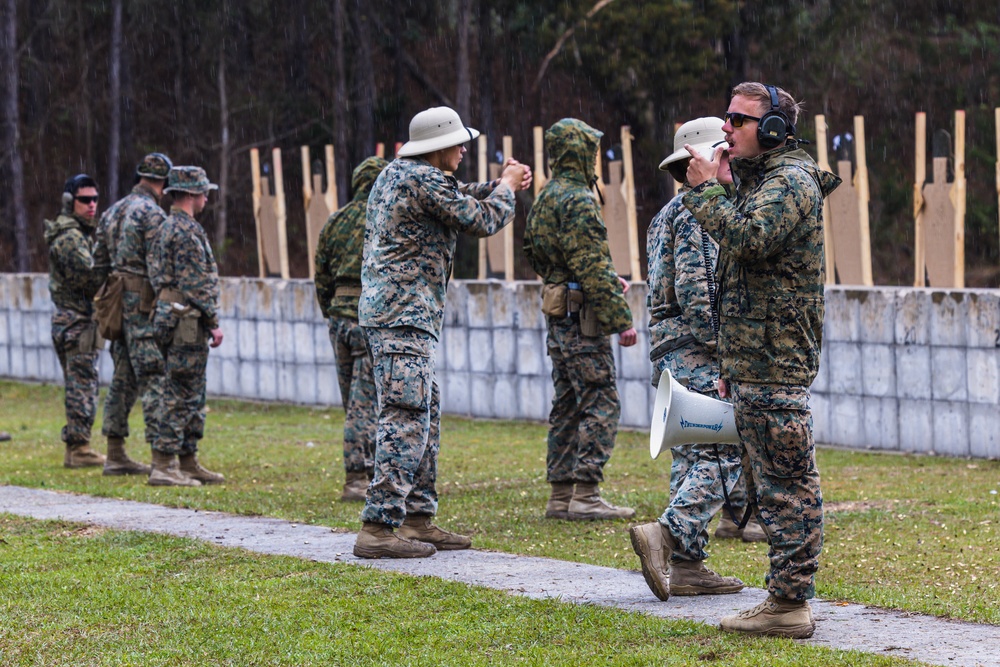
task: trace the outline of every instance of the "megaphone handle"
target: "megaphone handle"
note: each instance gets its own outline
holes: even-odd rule
[[[724,507],[731,520],[738,526],[738,530],[743,530],[748,523],[753,513],[753,509],[756,503],[748,494],[746,508],[742,519],[737,519],[730,500],[728,491],[726,488],[725,477],[717,444],[713,444],[713,448],[720,473],[720,483],[722,487],[724,500]],[[741,465],[740,472],[740,476],[744,473]],[[736,478],[738,484],[739,477]]]

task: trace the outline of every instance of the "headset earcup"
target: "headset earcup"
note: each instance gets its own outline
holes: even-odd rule
[[[787,137],[789,124],[784,114],[779,111],[770,111],[764,115],[758,123],[758,129],[757,134],[758,140],[762,147],[770,149],[776,147],[782,143]]]

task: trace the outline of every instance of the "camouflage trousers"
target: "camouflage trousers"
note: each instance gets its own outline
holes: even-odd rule
[[[69,445],[74,446],[89,443],[97,408],[99,387],[97,362],[100,350],[95,347],[96,330],[92,319],[69,309],[57,308],[51,319],[51,336],[64,375],[66,425],[63,430],[62,439]]]
[[[378,417],[374,463],[374,475],[361,516],[362,522],[372,522],[399,527],[408,514],[436,514],[438,501],[436,489],[437,462],[440,445],[440,398],[437,384],[434,379],[437,340],[429,333],[412,327],[382,328],[363,327],[372,356],[373,374],[377,395]]]
[[[151,446],[156,442],[159,430],[156,419],[157,409],[163,398],[165,380],[164,375],[164,361],[162,351],[155,341],[149,315],[139,311],[139,297],[137,293],[126,291],[123,296],[123,339],[111,343],[111,353],[114,364],[114,372],[105,401],[103,416],[102,434],[108,437],[128,438],[129,434],[129,415],[137,399],[141,398],[142,409],[145,426],[145,439]]]
[[[564,482],[598,483],[603,481],[603,468],[613,452],[620,416],[620,402],[617,390],[615,366],[609,338],[605,336],[593,337],[582,336],[578,324],[567,318],[550,318],[548,318],[547,352],[551,360],[554,395],[549,420],[547,459],[547,481],[551,483]]]
[[[823,540],[823,512],[819,470],[816,465],[808,387],[729,381],[729,385],[733,398],[736,425],[746,453],[743,463],[749,493],[757,502],[759,522],[770,538],[769,558],[770,568],[766,580],[769,593],[777,597],[795,600],[805,600],[814,597],[814,582]]]
[[[336,359],[338,380],[345,413],[343,440],[344,467],[346,472],[366,472],[370,478],[373,471],[376,432],[378,423],[377,394],[373,377],[372,364],[365,341],[364,332],[356,320],[345,318],[330,318],[330,337]]]
[[[670,501],[659,520],[678,539],[679,547],[674,553],[678,560],[700,561],[708,557],[705,549],[709,539],[708,524],[717,512],[724,511],[724,483],[734,514],[741,519],[747,503],[746,488],[742,473],[742,444],[719,444],[679,445],[671,448]],[[652,382],[657,387],[664,371],[668,370],[679,381],[690,389],[718,400],[717,383],[720,369],[710,353],[697,345],[690,345],[672,351],[653,361]]]
[[[166,346],[164,350],[165,369],[162,399],[157,407],[156,421],[159,429],[158,437],[152,445],[153,449],[168,454],[192,454],[197,452],[198,442],[204,437],[206,393],[206,371],[209,352],[206,342],[188,345],[172,344]]]

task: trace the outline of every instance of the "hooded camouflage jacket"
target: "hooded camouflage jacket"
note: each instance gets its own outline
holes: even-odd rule
[[[220,290],[217,266],[211,246],[202,226],[182,209],[171,208],[170,216],[165,220],[153,246],[149,267],[149,278],[157,294],[165,289],[173,289],[183,293],[186,304],[200,311],[202,324],[209,330],[217,328]]]
[[[103,214],[96,234],[95,263],[103,269],[128,273],[144,277],[148,275],[148,261],[153,243],[166,216],[158,204],[158,199],[154,191],[146,184],[140,183],[133,188],[131,193],[117,202]]]
[[[771,150],[752,159],[732,159],[732,169],[739,184],[736,203],[728,200],[724,189],[714,178],[690,190],[683,198],[685,206],[720,245],[719,275],[720,279],[719,309],[721,325],[719,348],[723,377],[737,381],[810,386],[819,368],[824,310],[824,238],[822,213],[823,199],[841,183],[838,177],[823,170],[791,139],[785,147]]]
[[[49,287],[53,303],[60,309],[68,309],[89,317],[93,312],[92,299],[107,276],[94,266],[92,228],[89,223],[73,215],[62,213],[53,221],[45,221],[45,240],[49,247],[50,274]]]
[[[604,334],[621,333],[632,327],[632,316],[612,261],[607,239],[607,232],[598,203],[591,189],[594,178],[595,160],[602,133],[576,119],[562,119],[546,131],[545,138],[552,176],[537,197],[528,216],[523,248],[531,266],[546,284],[580,283],[586,300],[592,304]]]
[[[315,286],[317,299],[324,317],[341,317],[357,320],[359,296],[349,294],[336,296],[337,287],[348,287],[360,290],[367,201],[376,179],[387,163],[383,158],[369,157],[355,168],[352,178],[352,187],[354,194],[352,201],[329,217],[319,236],[315,257]]]
[[[678,194],[653,218],[647,232],[648,284],[647,305],[650,316],[650,359],[655,361],[671,350],[694,344],[705,351],[710,358],[716,356],[717,344],[710,301],[709,278],[713,279],[712,292],[718,291],[715,276],[719,245],[701,227],[683,204],[683,194]]]
[[[358,318],[361,326],[381,328],[414,327],[440,337],[448,281],[451,273],[458,232],[480,237],[493,235],[513,220],[515,203],[514,191],[502,182],[494,189],[490,183],[463,184],[419,157],[395,159],[383,170],[376,181],[368,201],[362,272],[362,294],[359,304]]]

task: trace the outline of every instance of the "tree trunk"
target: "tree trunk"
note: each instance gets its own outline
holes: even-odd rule
[[[478,61],[479,97],[480,111],[479,115],[482,132],[487,135],[487,154],[491,160],[496,147],[495,124],[493,110],[493,99],[495,82],[492,75],[491,66],[492,59],[485,55],[493,51],[492,13],[488,3],[480,0],[478,10],[478,45],[479,57]]]
[[[229,186],[230,156],[231,151],[229,125],[229,112],[226,82],[225,67],[226,63],[224,38],[219,48],[219,60],[217,82],[218,86],[221,132],[220,145],[219,195],[216,222],[215,247],[216,258],[221,262],[225,249],[225,241],[228,233],[227,200]],[[222,11],[226,12],[225,2]]]
[[[338,205],[348,201],[350,196],[348,174],[349,167],[347,153],[348,132],[347,123],[349,109],[346,90],[344,41],[344,15],[343,0],[334,0],[333,9],[334,33],[334,63],[335,67],[334,98],[334,145],[337,191],[339,200]]]
[[[18,95],[19,91],[19,66],[17,48],[17,15],[16,0],[6,0],[3,24],[3,42],[0,55],[4,63],[6,89],[3,107],[4,133],[10,156],[9,168],[16,251],[16,271],[23,273],[31,270],[31,251],[28,235],[28,217],[24,193],[24,169],[20,144],[20,129]]]
[[[370,23],[365,10],[366,0],[354,0],[354,8],[351,14],[352,27],[355,33],[358,47],[358,57],[354,60],[357,74],[357,86],[360,90],[359,101],[356,117],[358,130],[357,145],[357,156],[361,158],[373,155],[375,146],[374,125],[375,103],[377,87],[372,59],[371,41],[375,38],[371,33]]]
[[[123,7],[122,0],[112,0],[112,19],[109,73],[110,94],[109,145],[108,164],[107,193],[109,202],[117,201],[119,194],[119,179],[122,99],[121,94],[121,67]]]
[[[456,110],[464,124],[471,125],[470,113],[471,97],[469,40],[470,22],[472,17],[471,8],[471,0],[458,0],[457,15],[457,35],[458,39],[456,85]],[[460,166],[458,175],[461,180],[468,181],[469,163],[464,161]]]

